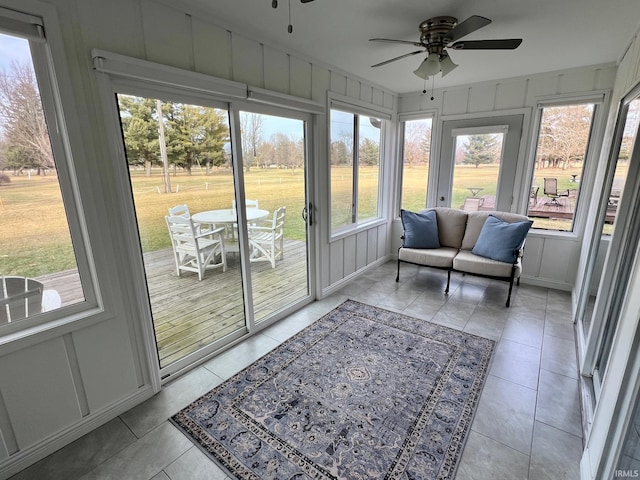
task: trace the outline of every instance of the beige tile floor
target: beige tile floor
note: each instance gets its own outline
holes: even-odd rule
[[[329,297],[310,305],[165,386],[159,394],[16,475],[11,480],[54,479],[226,480],[231,479],[167,420],[171,415],[284,341],[348,298],[364,302],[494,339],[498,342],[490,371],[456,476],[456,480],[570,480],[579,478],[579,462],[583,451],[574,332],[570,317],[570,298],[569,293],[524,285],[516,288],[510,309],[504,307],[507,283],[453,274],[449,298],[443,294],[446,273],[403,264],[400,282],[395,282],[395,262],[389,262],[363,276]]]

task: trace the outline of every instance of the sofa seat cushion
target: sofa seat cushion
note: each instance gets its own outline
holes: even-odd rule
[[[453,261],[453,268],[459,271],[474,274],[484,275],[498,277],[510,277],[511,274],[512,264],[498,261],[476,255],[467,250],[461,250],[455,257]],[[521,266],[519,261],[516,265],[516,269],[514,278],[519,278],[521,271]]]
[[[455,248],[443,247],[436,249],[415,249],[402,247],[399,251],[399,260],[417,264],[440,268],[452,268],[453,266],[454,259],[458,253],[458,249]]]

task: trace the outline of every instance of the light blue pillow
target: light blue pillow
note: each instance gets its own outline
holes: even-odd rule
[[[436,215],[435,211],[431,210],[426,212],[419,213],[401,210],[401,217],[404,229],[404,238],[403,247],[412,248],[434,249],[440,247]]]
[[[516,250],[522,247],[527,234],[533,222],[529,221],[514,222],[512,223],[506,222],[495,216],[489,214],[482,228],[477,241],[472,251],[473,254],[508,263],[514,263],[516,260]]]

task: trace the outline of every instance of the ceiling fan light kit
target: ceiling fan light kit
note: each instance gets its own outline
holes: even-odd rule
[[[454,70],[457,66],[450,57],[446,49],[461,50],[511,50],[517,48],[521,43],[523,39],[503,39],[468,41],[457,41],[461,38],[491,23],[490,19],[475,15],[458,24],[456,17],[444,16],[435,17],[424,21],[419,25],[420,35],[420,41],[411,41],[380,38],[373,38],[369,41],[379,42],[398,43],[416,46],[422,49],[414,51],[371,66],[378,67],[412,55],[427,52],[427,56],[413,73],[424,80],[441,72],[443,77]]]

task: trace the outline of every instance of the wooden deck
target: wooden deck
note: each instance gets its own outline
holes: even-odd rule
[[[528,216],[532,217],[572,219],[575,211],[575,198],[569,197],[564,197],[558,198],[558,204],[552,204],[550,198],[544,197],[531,198],[529,203]],[[470,197],[466,200],[475,200],[472,202],[466,202],[462,209],[469,210],[468,206],[481,211],[491,211],[495,210],[495,195],[485,195],[480,197]]]
[[[151,306],[160,362],[163,367],[245,326],[244,304],[238,254],[228,254],[228,268],[225,273],[220,269],[208,271],[201,283],[195,273],[182,273],[181,277],[176,276],[172,250],[168,249],[145,254],[144,259]],[[308,288],[306,262],[307,254],[304,243],[296,241],[285,241],[285,257],[277,262],[274,270],[268,262],[251,263],[251,276],[255,317],[258,322],[303,296],[307,295]],[[78,272],[74,270],[39,277],[47,289],[57,289],[62,299],[62,304],[66,305],[82,301],[83,297]]]

